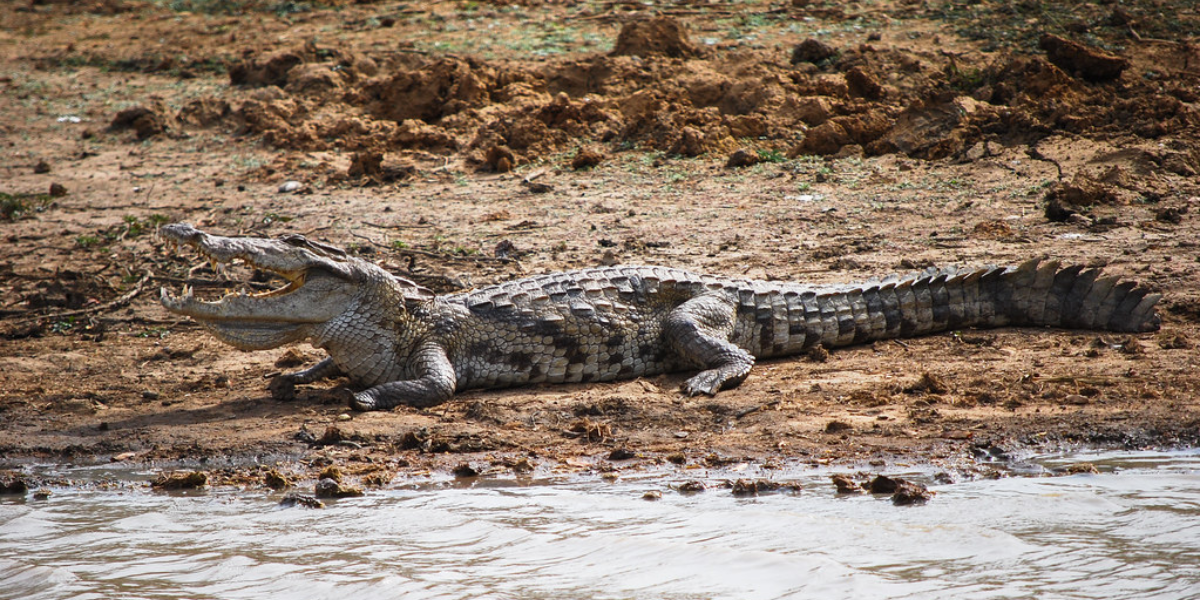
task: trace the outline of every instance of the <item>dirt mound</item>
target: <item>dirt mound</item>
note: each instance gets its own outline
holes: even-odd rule
[[[139,105],[120,111],[114,118],[109,127],[110,131],[119,132],[129,130],[133,130],[138,140],[145,140],[164,133],[171,127],[173,119],[168,110],[161,102],[154,102],[148,105]]]
[[[286,84],[288,75],[291,69],[305,62],[305,58],[299,52],[288,52],[276,53],[268,57],[259,57],[249,56],[231,67],[229,71],[231,85],[260,86],[282,86]]]
[[[1077,72],[1082,79],[1093,82],[1101,82],[1115,80],[1131,65],[1128,60],[1047,32],[1041,39],[1039,45],[1047,54],[1048,59],[1057,66],[1069,72]]]
[[[179,120],[183,125],[191,127],[209,127],[217,125],[225,121],[232,114],[232,109],[228,101],[212,98],[197,98],[190,101],[181,108],[178,115]]]
[[[1157,53],[1117,55],[1052,34],[1040,38],[1045,57],[998,53],[995,58],[924,54],[903,48],[866,43],[840,46],[811,37],[787,51],[758,49],[723,52],[703,49],[690,41],[685,23],[669,16],[627,18],[610,51],[526,64],[454,54],[360,52],[308,43],[295,48],[269,51],[247,50],[229,65],[229,84],[244,91],[239,100],[195,99],[174,115],[164,108],[120,115],[113,129],[132,129],[145,140],[175,127],[227,126],[283,149],[429,153],[444,156],[461,153],[468,163],[499,170],[587,146],[609,151],[638,148],[689,157],[713,153],[727,154],[750,143],[751,149],[799,155],[876,155],[898,153],[918,159],[962,158],[981,142],[1022,146],[1060,132],[1103,139],[1191,139],[1200,128],[1195,77],[1187,72],[1158,72],[1154,78],[1121,76]],[[1175,173],[1196,173],[1196,157],[1178,151],[1161,165]],[[1181,59],[1174,47],[1159,51]]]
[[[612,52],[612,56],[637,56],[644,57],[657,54],[675,58],[688,58],[698,54],[698,50],[689,40],[685,27],[676,19],[666,16],[629,22],[622,27]]]
[[[400,122],[411,119],[418,119],[432,124],[441,121],[445,117],[470,109],[477,109],[497,101],[508,100],[529,92],[525,84],[532,78],[523,72],[498,69],[484,63],[453,58],[441,58],[415,69],[404,69],[387,76],[370,81],[362,88],[360,95],[366,103],[366,109],[377,118]],[[514,84],[520,89],[505,89]]]

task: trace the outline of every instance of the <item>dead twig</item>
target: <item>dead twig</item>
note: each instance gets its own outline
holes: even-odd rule
[[[393,225],[369,222],[365,222],[366,225],[377,228],[386,229],[423,229],[436,227],[432,224],[415,224],[411,225],[399,224],[391,224]]]
[[[1134,383],[1144,381],[1145,378],[1125,376],[1058,376],[1054,377],[1036,378],[1036,382],[1043,383],[1060,384],[1064,383],[1073,384],[1098,385],[1114,385],[1124,383]]]
[[[765,410],[780,404],[781,400],[775,399],[760,405],[744,409],[735,414],[735,417],[739,419],[759,411]]]
[[[153,278],[153,274],[147,269],[132,290],[109,302],[88,308],[68,311],[52,314],[33,316],[13,320],[9,322],[16,324],[22,324],[42,320],[51,320],[56,321],[67,318],[97,313],[123,307],[132,301],[143,289],[146,283]]]

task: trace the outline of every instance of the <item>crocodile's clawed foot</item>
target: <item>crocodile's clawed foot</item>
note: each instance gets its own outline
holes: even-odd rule
[[[365,412],[370,411],[379,410],[377,400],[370,394],[366,392],[353,393],[349,401],[349,405],[353,410]]]
[[[692,397],[702,395],[715,396],[721,387],[722,383],[722,378],[719,370],[714,369],[712,370],[704,371],[687,380],[682,384],[681,389],[687,396]]]

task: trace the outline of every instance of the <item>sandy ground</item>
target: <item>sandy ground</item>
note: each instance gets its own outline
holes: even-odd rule
[[[1184,3],[1148,2],[1117,6],[914,2],[563,2],[299,3],[107,0],[79,3],[36,1],[0,5],[0,148],[0,464],[109,461],[204,464],[229,481],[257,482],[269,468],[293,479],[311,478],[332,464],[365,485],[421,473],[623,472],[654,468],[808,464],[879,470],[917,463],[963,478],[995,474],[1013,454],[1088,446],[1130,448],[1195,445],[1200,437],[1196,340],[1200,316],[1196,206],[1200,198],[1200,51]],[[850,281],[937,264],[1008,264],[1039,256],[1106,268],[1163,292],[1161,332],[1143,335],[1024,329],[953,332],[759,364],[743,386],[709,399],[680,396],[681,374],[624,382],[468,392],[435,409],[350,413],[332,384],[307,387],[290,403],[270,399],[268,377],[321,359],[311,347],[251,353],[234,352],[157,305],[158,288],[188,282],[213,295],[252,274],[219,275],[190,257],[170,254],[152,233],[159,224],[180,219],[219,233],[267,236],[296,231],[349,249],[443,293],[554,270],[618,263],[666,265],[723,274],[819,282]]]

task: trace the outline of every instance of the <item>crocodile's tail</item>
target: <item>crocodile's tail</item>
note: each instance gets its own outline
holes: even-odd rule
[[[943,268],[905,276],[892,276],[859,285],[807,293],[785,292],[779,302],[787,305],[787,335],[777,325],[769,332],[765,321],[759,318],[762,356],[795,353],[820,343],[827,347],[913,336],[970,327],[1038,326],[1134,332],[1156,331],[1161,323],[1154,307],[1162,296],[1132,282],[1102,274],[1100,269],[1079,266],[1061,267],[1057,261],[1032,260],[1018,266],[977,269]]]

